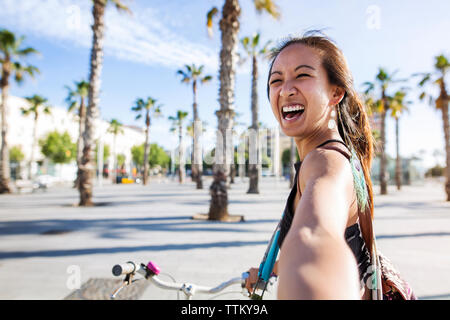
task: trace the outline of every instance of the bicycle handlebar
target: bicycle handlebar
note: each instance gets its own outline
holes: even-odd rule
[[[134,262],[130,261],[124,264],[118,264],[113,267],[112,272],[114,276],[118,276],[122,275],[135,273],[137,270],[136,265]]]
[[[142,264],[138,265],[136,262],[129,261],[128,263],[115,265],[112,270],[113,276],[128,275],[133,275],[136,273],[140,274],[157,286],[163,289],[182,291],[189,297],[198,292],[210,294],[215,294],[234,284],[241,284],[241,288],[244,289],[246,280],[249,276],[249,272],[245,272],[239,277],[233,278],[222,283],[215,287],[209,287],[196,285],[188,283],[184,283],[166,282],[158,278],[160,271],[159,267],[154,262],[150,262],[146,265]],[[258,287],[262,289],[265,284],[261,283]]]

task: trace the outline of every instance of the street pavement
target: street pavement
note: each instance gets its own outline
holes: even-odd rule
[[[225,223],[190,219],[194,215],[208,212],[210,198],[208,189],[212,179],[206,176],[203,190],[195,190],[195,184],[189,181],[182,185],[171,179],[151,179],[149,185],[113,185],[108,182],[94,188],[95,207],[77,208],[78,192],[68,186],[53,186],[46,191],[29,194],[0,196],[0,299],[107,299],[120,282],[110,271],[115,264],[132,260],[138,262],[154,261],[161,267],[161,279],[168,281],[187,282],[207,286],[215,286],[224,281],[239,276],[250,267],[258,267],[268,241],[281,215],[289,190],[287,181],[265,176],[260,183],[260,194],[246,194],[248,180],[237,179],[229,191],[229,212],[234,215],[243,215],[246,221]],[[390,186],[388,195],[380,196],[375,185],[375,229],[379,249],[388,257],[410,283],[419,299],[450,299],[450,202],[446,202],[442,184],[429,180],[420,185],[404,186],[400,192]],[[176,299],[178,293],[161,289],[140,280],[130,292],[129,299]],[[215,299],[245,299],[238,284]],[[264,297],[273,300],[276,296],[276,284]],[[214,297],[198,294],[193,299],[209,299]],[[125,289],[117,298],[127,298]]]

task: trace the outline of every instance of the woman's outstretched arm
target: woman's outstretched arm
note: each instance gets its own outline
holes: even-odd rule
[[[359,276],[355,258],[345,240],[344,235],[348,219],[348,213],[353,197],[353,180],[349,162],[340,154],[331,150],[316,149],[309,154],[302,163],[302,173],[300,183],[303,191],[301,199],[297,207],[291,227],[283,243],[278,265],[278,299],[359,299]]]

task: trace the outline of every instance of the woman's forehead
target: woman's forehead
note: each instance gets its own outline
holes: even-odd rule
[[[312,67],[315,69],[319,68],[321,63],[320,58],[319,52],[315,49],[310,47],[303,44],[291,44],[279,53],[275,60],[272,68],[272,72],[293,69],[297,68],[299,66],[304,65]]]

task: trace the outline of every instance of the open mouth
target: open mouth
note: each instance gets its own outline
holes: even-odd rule
[[[304,112],[305,108],[304,106],[299,104],[295,104],[295,105],[284,106],[282,109],[282,115],[283,119],[290,121],[299,118]]]

